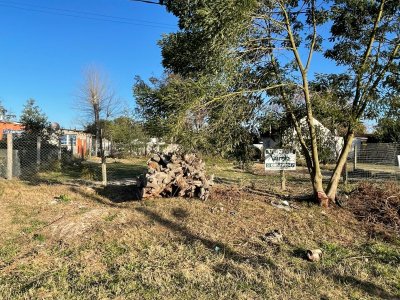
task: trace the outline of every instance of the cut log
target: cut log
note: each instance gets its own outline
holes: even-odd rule
[[[144,187],[143,198],[156,197],[197,197],[203,200],[207,200],[210,194],[210,189],[213,184],[213,176],[207,178],[205,170],[205,163],[194,153],[181,155],[177,150],[176,152],[160,153],[154,154],[148,161],[148,170],[145,178],[141,181]]]

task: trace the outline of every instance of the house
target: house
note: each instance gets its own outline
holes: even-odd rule
[[[2,140],[3,139],[5,134],[10,133],[21,133],[24,131],[24,127],[21,123],[6,121],[0,121],[0,140]]]
[[[317,137],[317,141],[320,153],[320,159],[323,161],[328,161],[337,160],[339,156],[344,145],[344,139],[338,136],[332,132],[326,127],[317,119],[313,118],[314,123],[316,130]],[[283,145],[289,146],[293,149],[295,149],[297,153],[301,154],[301,147],[297,135],[295,128],[290,128],[283,134],[282,141]],[[307,121],[306,117],[299,120],[299,124],[303,133],[305,140],[309,140],[309,133]]]
[[[318,137],[318,146],[324,149],[323,153],[325,157],[322,158],[325,160],[334,160],[338,158],[343,147],[344,141],[342,137],[338,137],[322,124],[321,122],[314,118],[314,122],[316,129]],[[301,156],[301,148],[295,128],[291,127],[282,134],[274,133],[273,131],[261,136],[262,146],[263,144],[263,150],[273,148],[281,148],[281,147],[294,149]],[[306,117],[304,117],[298,121],[306,140],[309,140],[308,135],[308,128],[307,121]]]
[[[79,157],[83,157],[91,155],[91,150],[93,146],[93,138],[92,134],[85,132],[81,130],[66,129],[62,129],[62,134],[60,138],[60,143],[62,147],[72,152],[72,154]]]

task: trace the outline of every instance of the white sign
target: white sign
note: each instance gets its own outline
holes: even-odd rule
[[[295,150],[285,149],[266,149],[265,152],[265,170],[296,170],[296,154]]]

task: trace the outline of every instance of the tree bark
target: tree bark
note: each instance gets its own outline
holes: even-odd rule
[[[327,197],[323,188],[322,177],[319,161],[317,138],[314,122],[307,75],[308,68],[311,58],[314,46],[311,47],[306,67],[303,64],[296,44],[294,35],[291,28],[290,18],[285,8],[284,2],[279,2],[283,14],[285,19],[285,24],[295,60],[302,77],[302,84],[307,113],[306,118],[311,140],[311,148],[312,170],[310,174],[313,187],[314,195],[320,205],[326,207],[329,203],[329,198]],[[314,40],[316,36],[316,32],[314,30],[313,39]],[[313,12],[315,8],[313,5]]]
[[[101,131],[100,116],[100,109],[98,105],[99,104],[94,103],[93,106],[95,122],[96,138],[96,143],[95,147],[96,151],[96,157],[98,157],[100,153],[100,156],[101,157],[103,157],[103,147]],[[95,101],[92,102],[96,102],[96,99]],[[100,152],[99,154],[98,151]]]
[[[323,188],[322,175],[320,167],[318,150],[317,137],[312,111],[310,95],[309,92],[308,81],[304,72],[302,75],[303,79],[304,91],[304,95],[306,104],[307,114],[307,122],[309,129],[311,140],[311,154],[313,165],[313,172],[310,174],[312,178],[314,193],[316,199],[321,206],[328,206],[329,200]]]
[[[327,195],[330,200],[334,201],[336,197],[337,190],[341,175],[343,168],[344,167],[347,160],[348,155],[351,149],[352,144],[354,137],[354,133],[353,131],[349,131],[345,139],[342,151],[337,162],[333,173],[330,179],[330,181],[327,188]]]

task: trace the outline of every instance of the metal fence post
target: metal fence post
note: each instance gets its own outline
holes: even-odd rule
[[[37,156],[36,160],[37,164],[37,168],[39,169],[41,162],[41,138],[39,135],[37,138]]]
[[[101,165],[102,173],[102,183],[105,187],[107,184],[107,173],[106,158],[104,157],[103,156]]]
[[[13,138],[12,133],[7,133],[7,167],[6,178],[9,180],[11,180],[13,176]]]
[[[61,140],[59,137],[58,142],[58,161],[61,161],[62,157],[62,151],[61,144]]]
[[[353,166],[353,170],[354,172],[357,168],[357,146],[355,143],[354,147],[354,151],[353,156],[354,154]]]
[[[74,157],[74,142],[72,137],[70,134],[70,138],[71,152],[71,159],[75,158]]]
[[[88,158],[91,158],[92,154],[92,145],[93,147],[92,142],[92,137],[91,137],[88,139],[89,143],[88,150],[89,148],[88,154]]]

